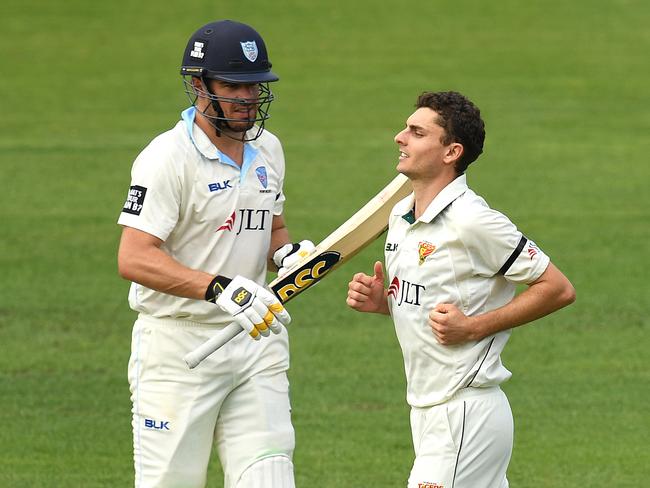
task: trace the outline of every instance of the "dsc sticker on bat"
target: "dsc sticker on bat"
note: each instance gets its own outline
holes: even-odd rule
[[[310,286],[316,283],[340,261],[341,257],[340,253],[333,251],[327,251],[320,254],[306,263],[296,270],[283,277],[278,283],[272,286],[272,291],[283,303]]]

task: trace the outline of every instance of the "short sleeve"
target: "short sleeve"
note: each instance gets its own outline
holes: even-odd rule
[[[547,268],[550,262],[550,258],[531,240],[522,235],[520,241],[515,249],[499,271],[504,277],[510,281],[528,284],[533,282],[539,278]]]
[[[274,170],[277,174],[278,184],[273,207],[273,214],[277,216],[282,215],[285,201],[285,195],[283,189],[285,174],[285,158],[282,145],[279,139],[274,135],[267,131],[265,131],[263,136],[266,143],[265,147],[268,152],[268,159],[272,162]]]
[[[124,206],[118,220],[118,224],[138,229],[153,235],[165,241],[176,225],[179,217],[179,211],[181,200],[181,190],[182,176],[177,170],[170,152],[157,149],[155,139],[136,159],[133,165],[131,175],[131,183]]]
[[[283,191],[281,188],[280,190],[276,195],[273,212],[276,216],[280,215],[283,213],[283,209],[285,200],[285,196]]]
[[[459,234],[469,254],[474,269],[477,274],[488,277],[500,274],[510,281],[517,283],[530,283],[536,280],[544,272],[548,265],[549,259],[536,244],[523,235],[511,221],[503,214],[486,206],[475,206],[469,217],[464,218],[459,228]]]

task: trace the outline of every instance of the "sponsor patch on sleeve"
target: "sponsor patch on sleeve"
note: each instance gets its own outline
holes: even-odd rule
[[[130,187],[128,195],[122,211],[123,212],[135,215],[140,215],[144,202],[147,188],[137,185],[135,185]]]
[[[528,255],[531,260],[535,258],[535,256],[537,256],[540,251],[539,247],[532,241],[529,240],[527,244],[526,249]]]

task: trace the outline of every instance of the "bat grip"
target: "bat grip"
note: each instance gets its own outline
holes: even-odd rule
[[[185,355],[183,359],[191,370],[194,368],[210,355],[243,331],[240,325],[236,323],[231,323],[217,333],[208,340],[192,351]]]

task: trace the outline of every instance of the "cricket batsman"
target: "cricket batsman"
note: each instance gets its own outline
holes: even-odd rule
[[[223,467],[226,488],[293,488],[294,484],[292,457],[295,445],[288,391],[289,344],[285,328],[291,317],[274,295],[264,287],[268,265],[274,270],[291,265],[314,246],[308,241],[291,244],[283,216],[285,159],[279,139],[264,128],[273,96],[268,84],[279,79],[272,69],[265,43],[255,28],[239,22],[223,20],[206,24],[193,33],[184,49],[180,71],[191,103],[174,127],[153,139],[134,161],[128,197],[117,222],[123,227],[118,255],[119,275],[132,282],[128,304],[138,315],[133,327],[128,376],[131,393],[135,486],[141,488],[204,488],[213,444]],[[233,321],[249,333],[239,335],[193,370],[188,369],[182,357]]]

